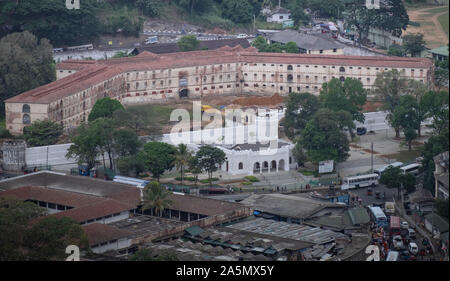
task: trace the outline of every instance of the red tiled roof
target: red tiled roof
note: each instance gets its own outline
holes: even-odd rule
[[[377,57],[364,56],[322,55],[275,53],[259,53],[252,47],[245,49],[239,45],[234,47],[227,46],[214,50],[207,50],[172,53],[159,55],[147,52],[143,52],[137,56],[99,61],[66,61],[59,64],[58,69],[81,69],[78,72],[48,84],[26,92],[4,101],[8,103],[20,102],[35,103],[49,103],[56,100],[84,90],[93,85],[128,71],[141,71],[159,69],[165,69],[216,64],[245,62],[250,63],[308,64],[346,66],[413,68],[430,68],[433,64],[428,58],[411,58],[376,56]]]
[[[18,188],[5,191],[0,193],[0,197],[15,197],[22,200],[34,200],[58,204],[61,205],[70,206],[75,208],[88,205],[96,203],[107,200],[101,197],[60,190],[50,188],[26,186]]]
[[[51,216],[60,217],[69,217],[81,223],[85,221],[102,217],[126,211],[132,210],[135,208],[134,206],[110,199],[105,200],[94,204],[84,206],[77,208],[72,209],[62,212],[54,214]]]
[[[92,60],[68,60],[57,64],[56,67],[57,70],[80,70],[82,69],[96,64],[96,61]]]
[[[24,102],[31,103],[49,103],[86,89],[93,85],[100,83],[117,75],[123,72],[117,67],[108,67],[104,65],[92,65],[81,70],[73,74],[53,82],[31,90],[6,100],[7,103],[20,103]]]
[[[90,246],[122,238],[132,235],[133,233],[127,230],[117,228],[117,227],[112,226],[98,223],[94,223],[83,226],[83,228],[88,238]]]

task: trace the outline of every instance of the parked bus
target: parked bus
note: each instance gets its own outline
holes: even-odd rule
[[[373,207],[369,206],[368,208],[369,208],[370,215],[372,219],[376,224],[379,227],[384,227],[388,226],[387,218],[386,216],[380,207]]]
[[[363,175],[351,177],[344,178],[343,184],[341,186],[341,190],[345,190],[350,189],[362,187],[372,186],[373,187],[377,185],[378,185],[378,175],[376,174],[366,174],[368,175]]]
[[[383,167],[379,168],[374,170],[374,173],[378,174],[380,177],[382,174],[387,168],[392,167],[400,167],[404,165],[404,163],[400,162],[396,162],[392,163]]]
[[[79,51],[90,50],[94,49],[93,44],[85,44],[87,45],[83,45],[67,47],[67,50],[70,51]]]
[[[392,236],[396,235],[400,235],[401,231],[400,224],[400,218],[397,216],[391,216],[390,219],[390,235]]]
[[[419,170],[421,166],[421,164],[414,163],[400,168],[401,169],[403,174],[405,174],[407,173],[415,175],[419,173]]]
[[[115,176],[113,180],[115,182],[132,185],[140,188],[144,188],[149,182],[150,181],[135,178],[129,177],[119,176]]]

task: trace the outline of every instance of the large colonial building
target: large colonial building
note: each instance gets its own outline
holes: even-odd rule
[[[172,53],[160,55],[144,52],[134,57],[97,61],[66,61],[57,65],[57,81],[26,92],[5,101],[6,109],[6,126],[14,134],[22,134],[23,127],[38,119],[50,119],[63,124],[66,128],[75,127],[85,120],[97,99],[108,96],[118,100],[125,104],[137,104],[159,102],[164,102],[185,97],[198,98],[207,95],[260,94],[278,94],[285,95],[291,92],[306,91],[318,94],[322,84],[334,78],[344,79],[348,77],[359,79],[366,88],[370,88],[375,80],[377,73],[394,69],[401,71],[404,76],[429,84],[432,80],[433,64],[430,60],[422,58],[376,57],[358,57],[354,56],[265,53],[259,53],[252,47],[245,49],[240,46],[232,47],[227,46],[214,50]]]

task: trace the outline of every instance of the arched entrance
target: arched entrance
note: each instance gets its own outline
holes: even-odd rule
[[[285,160],[283,159],[282,158],[279,162],[278,166],[278,170],[280,171],[284,171],[285,169]]]
[[[270,172],[276,172],[277,170],[277,162],[278,161],[274,160],[272,162],[271,160]]]
[[[264,161],[263,163],[262,172],[268,172],[269,170],[269,165],[267,161]]]
[[[254,164],[253,171],[255,173],[260,173],[261,171],[261,167],[259,162],[255,162]]]
[[[188,97],[189,91],[189,90],[185,88],[181,90],[180,89],[179,96],[181,98],[183,98]]]

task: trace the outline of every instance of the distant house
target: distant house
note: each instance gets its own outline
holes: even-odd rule
[[[410,201],[411,203],[410,208],[416,212],[417,214],[421,216],[432,212],[433,210],[433,205],[434,199],[430,191],[422,188],[414,192],[409,195]]]
[[[449,153],[448,151],[438,155],[434,157],[435,169],[435,174],[434,172],[435,180],[435,197],[437,198],[448,199],[449,195]]]
[[[449,56],[449,50],[448,46],[441,46],[441,47],[430,50],[429,51],[433,58],[434,59],[438,61],[442,61],[448,58]]]
[[[315,35],[305,34],[298,32],[294,30],[285,30],[280,32],[272,34],[267,39],[272,43],[279,43],[283,45],[289,42],[295,42],[299,49],[300,53],[315,54],[340,55],[343,55],[343,47],[331,38],[327,39],[328,35]]]
[[[449,229],[449,223],[444,219],[440,216],[435,213],[431,213],[425,216],[425,227],[428,231],[432,233],[434,237],[440,237],[441,234],[448,233]]]
[[[278,7],[270,13],[267,18],[267,22],[283,23],[284,21],[289,20],[291,19],[291,15],[290,11],[286,9],[281,7]]]

